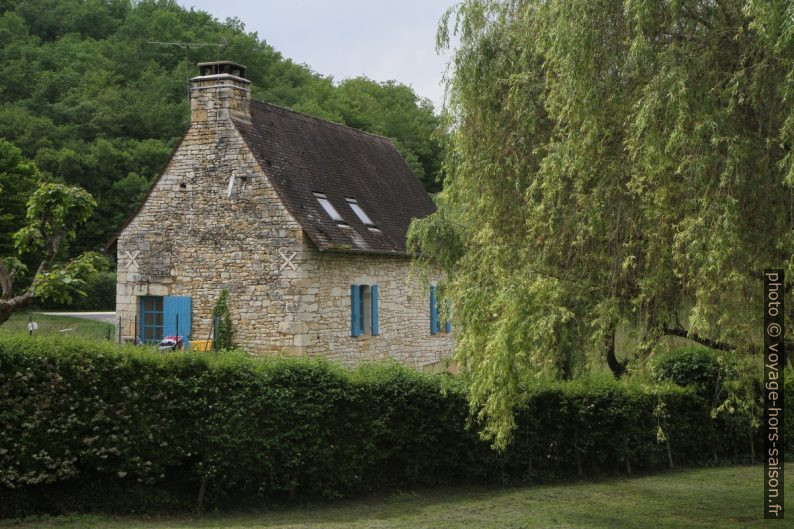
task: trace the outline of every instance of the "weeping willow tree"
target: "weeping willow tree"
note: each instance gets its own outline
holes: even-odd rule
[[[617,377],[635,357],[647,354],[663,335],[685,336],[714,348],[746,353],[761,342],[763,268],[780,267],[788,271],[787,290],[794,279],[793,161],[791,150],[794,133],[794,9],[790,2],[725,0],[649,2],[641,0],[515,1],[466,0],[448,13],[438,30],[440,47],[457,38],[448,87],[445,188],[438,198],[439,212],[412,225],[409,241],[420,264],[442,265],[448,276],[443,292],[452,300],[457,333],[456,359],[471,381],[471,405],[486,422],[485,434],[504,446],[514,426],[513,410],[522,400],[522,386],[533,376],[571,377],[584,364],[584,350],[596,348]],[[615,336],[619,328],[636,329],[640,344],[631,351],[616,351]]]

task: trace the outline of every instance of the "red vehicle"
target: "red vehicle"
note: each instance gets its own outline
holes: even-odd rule
[[[179,350],[183,349],[184,342],[183,341],[183,336],[165,336],[158,345],[159,351],[172,351]]]

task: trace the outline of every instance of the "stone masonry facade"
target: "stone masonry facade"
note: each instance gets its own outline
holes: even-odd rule
[[[418,279],[412,276],[410,260],[406,257],[320,252],[305,238],[301,254],[308,287],[298,318],[307,325],[297,329],[309,356],[323,356],[347,365],[353,365],[361,361],[394,358],[408,365],[419,367],[434,365],[451,354],[451,338],[444,334],[430,335],[429,294]],[[379,285],[379,336],[372,336],[364,333],[356,339],[350,336],[350,284]]]
[[[212,310],[223,288],[228,290],[236,344],[254,354],[318,356],[352,366],[364,361],[391,358],[416,367],[432,366],[452,354],[452,336],[430,333],[429,293],[411,273],[410,260],[405,256],[319,251],[284,204],[231,119],[248,118],[249,81],[229,74],[194,78],[191,89],[191,121],[189,129],[137,214],[128,222],[117,238],[118,273],[117,314],[120,320],[119,339],[132,340],[135,336],[140,296],[188,296],[192,297],[191,330],[179,333],[198,341],[210,337]],[[379,285],[379,336],[351,337],[351,284]]]

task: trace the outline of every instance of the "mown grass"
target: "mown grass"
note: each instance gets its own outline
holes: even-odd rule
[[[86,515],[36,519],[16,524],[0,523],[1,527],[38,528],[179,529],[195,528],[212,529],[228,528],[233,529],[385,528],[394,529],[435,528],[523,528],[602,528],[606,529],[653,528],[661,529],[794,527],[792,522],[764,522],[762,515],[762,466],[739,466],[676,471],[654,476],[505,489],[436,489],[326,505],[312,505],[281,510],[229,514],[210,514],[198,516],[138,517],[118,517]],[[786,490],[789,497],[794,493],[794,483],[789,479]],[[788,465],[787,471],[794,472],[794,465]]]
[[[31,319],[38,324],[38,329],[33,333],[37,336],[60,336],[65,337],[74,336],[93,339],[107,339],[114,336],[115,328],[113,324],[95,320],[65,316],[56,316],[25,312],[12,314],[9,320],[0,325],[0,333],[9,334],[29,334],[28,324]]]

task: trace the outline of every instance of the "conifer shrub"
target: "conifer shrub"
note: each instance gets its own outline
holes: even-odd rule
[[[217,350],[226,350],[235,348],[233,340],[234,332],[231,314],[228,304],[229,291],[223,288],[213,308],[214,336],[213,348]]]

